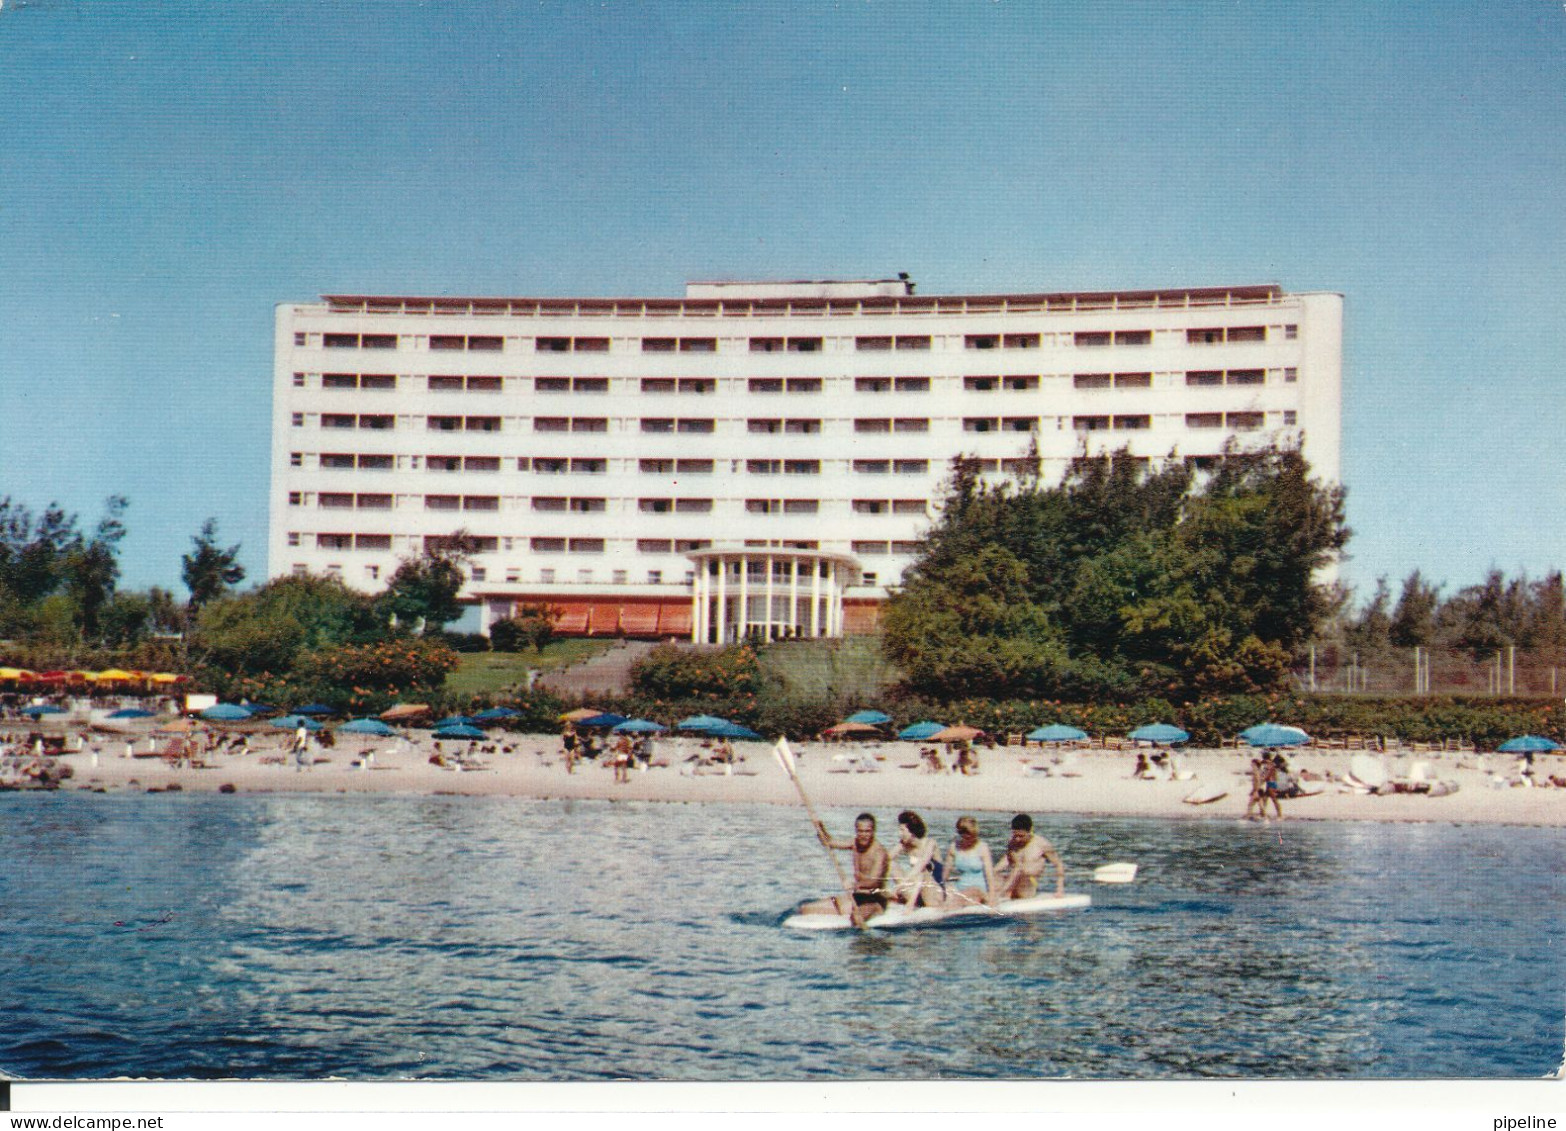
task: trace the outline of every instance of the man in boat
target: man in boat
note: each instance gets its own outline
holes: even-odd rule
[[[870,813],[861,813],[855,820],[855,833],[852,841],[844,842],[834,841],[819,821],[815,826],[818,839],[828,849],[852,852],[853,886],[851,905],[847,893],[801,904],[799,914],[831,914],[848,916],[857,925],[886,910],[889,901],[886,888],[890,862],[889,855],[876,839],[876,820]]]
[[[1017,814],[1011,822],[1011,832],[1006,853],[995,871],[996,901],[1031,898],[1038,893],[1038,884],[1046,866],[1052,864],[1056,873],[1055,897],[1064,896],[1065,869],[1061,858],[1048,840],[1034,833],[1032,819],[1025,814]]]

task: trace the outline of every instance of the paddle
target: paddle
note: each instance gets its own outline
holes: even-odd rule
[[[797,773],[796,763],[785,737],[780,737],[774,748],[774,753],[779,763],[795,786],[813,824],[819,830],[823,827]],[[833,849],[823,843],[835,870],[847,900],[850,921],[858,930],[866,930],[865,923],[860,919],[854,897],[854,889]]]

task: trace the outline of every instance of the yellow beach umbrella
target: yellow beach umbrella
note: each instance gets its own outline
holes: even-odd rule
[[[15,681],[29,681],[35,678],[35,673],[29,670],[12,667],[0,667],[0,680]]]
[[[595,717],[606,713],[600,709],[592,707],[582,707],[558,716],[558,721],[569,721],[573,722]]]
[[[102,683],[136,681],[142,678],[140,674],[120,669],[107,669],[96,674],[96,681]]]

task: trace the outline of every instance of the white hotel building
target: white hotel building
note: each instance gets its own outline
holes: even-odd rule
[[[1099,293],[923,295],[905,279],[839,282],[688,284],[684,298],[432,298],[344,295],[277,307],[269,574],[329,573],[362,590],[380,589],[401,560],[460,530],[477,540],[465,596],[483,605],[485,627],[525,603],[551,605],[562,633],[708,640],[873,631],[880,605],[915,555],[955,456],[968,454],[996,475],[1018,467],[1034,444],[1046,479],[1058,478],[1074,455],[1129,450],[1135,457],[1215,456],[1232,440],[1243,446],[1296,437],[1322,480],[1339,479],[1342,296],[1330,293],[1289,294],[1272,285]]]

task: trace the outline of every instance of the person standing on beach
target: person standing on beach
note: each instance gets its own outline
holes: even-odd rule
[[[1037,894],[1039,880],[1047,864],[1053,864],[1056,872],[1056,897],[1064,896],[1064,864],[1049,840],[1034,834],[1032,819],[1025,814],[1016,814],[1011,823],[1011,833],[1006,853],[995,873],[996,888],[994,900],[1027,899]]]
[[[848,916],[857,925],[886,910],[889,902],[886,887],[890,863],[889,855],[876,839],[876,820],[870,813],[861,813],[855,820],[855,834],[852,841],[844,842],[834,841],[820,822],[815,823],[816,834],[823,846],[833,850],[852,852],[853,886],[851,904],[847,893],[801,904],[799,914],[832,914]]]
[[[562,734],[562,741],[563,755],[567,774],[573,774],[577,751],[578,739],[577,733],[573,724],[568,722]]]

